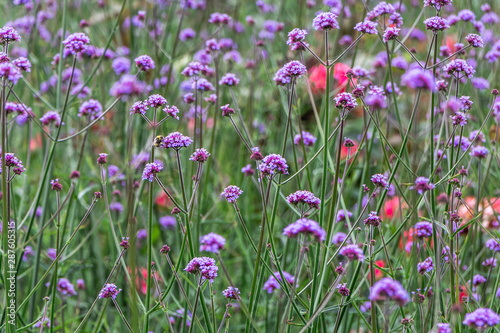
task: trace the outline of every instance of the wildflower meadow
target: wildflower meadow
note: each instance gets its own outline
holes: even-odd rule
[[[500,95],[500,2],[496,0],[250,0],[4,0],[0,2],[0,175],[1,179],[0,332],[144,332],[376,333],[381,332],[443,333],[500,332]]]

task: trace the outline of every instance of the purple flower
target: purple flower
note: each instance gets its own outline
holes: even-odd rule
[[[353,216],[353,213],[347,210],[340,209],[337,214],[336,221],[336,223],[338,223],[346,220],[346,215],[347,213],[347,217],[350,218]]]
[[[85,282],[83,279],[77,279],[76,283],[77,285],[77,289],[81,290],[85,290],[86,289]]]
[[[426,273],[427,272],[431,272],[433,269],[434,268],[432,258],[430,257],[429,257],[422,262],[419,262],[417,265],[417,271],[422,275]]]
[[[347,235],[346,234],[342,232],[338,232],[332,236],[332,243],[337,246],[339,246],[344,242],[347,237]]]
[[[185,67],[181,73],[183,75],[187,77],[199,76],[200,75],[205,71],[205,65],[195,61],[196,62],[190,62],[187,67]]]
[[[140,70],[147,71],[155,68],[155,64],[153,60],[150,56],[146,55],[142,55],[134,59],[136,65]]]
[[[222,193],[220,194],[222,195],[226,198],[229,203],[236,203],[239,197],[243,192],[239,187],[233,185],[229,185],[231,186],[226,187]]]
[[[196,274],[200,273],[202,280],[209,280],[211,283],[217,275],[218,268],[215,263],[214,259],[207,257],[194,257],[188,264],[184,270],[191,274]]]
[[[476,16],[475,15],[471,10],[467,9],[463,9],[458,13],[458,17],[463,21],[475,21]]]
[[[303,29],[295,28],[293,30],[288,33],[288,37],[287,44],[288,45],[292,46],[305,40],[305,36],[307,35],[307,31]]]
[[[473,276],[473,285],[476,286],[480,285],[486,282],[486,278],[483,276],[479,274],[477,274]]]
[[[369,213],[367,218],[364,220],[364,224],[372,226],[377,227],[381,224],[382,220],[382,218],[376,214],[378,213],[373,211]]]
[[[228,15],[224,13],[221,14],[221,13],[216,12],[211,14],[209,19],[208,22],[214,24],[220,25],[225,24],[227,25],[232,18]]]
[[[500,245],[497,240],[496,240],[492,238],[487,241],[486,240],[485,246],[491,250],[494,251],[500,251]]]
[[[130,115],[137,114],[142,114],[144,115],[149,108],[147,102],[139,101],[138,101],[134,103],[130,109]]]
[[[477,146],[471,149],[470,155],[479,159],[483,159],[489,154],[489,150],[486,148],[482,146]]]
[[[102,106],[99,101],[92,99],[88,100],[90,101],[83,102],[79,108],[78,118],[79,117],[86,116],[90,116],[90,119],[93,120],[99,117],[102,113]]]
[[[270,294],[275,290],[280,289],[280,285],[277,281],[276,278],[280,281],[282,281],[282,278],[279,272],[279,271],[275,272],[274,271],[274,276],[272,275],[269,276],[268,280],[264,283],[263,290],[265,290]],[[283,276],[287,282],[291,285],[293,285],[295,278],[290,274],[282,270]]]
[[[410,300],[410,298],[407,292],[399,282],[388,277],[385,277],[375,283],[370,289],[370,295],[369,299],[376,302],[381,301],[391,300],[395,301],[398,305],[403,306]]]
[[[431,190],[435,188],[435,185],[431,183],[430,182],[428,178],[422,177],[418,177],[415,182],[415,188],[419,194],[422,194],[427,191]]]
[[[148,89],[145,83],[141,81],[138,81],[134,75],[126,74],[121,76],[118,82],[115,82],[111,88],[109,94],[114,97],[120,97],[134,95],[139,95],[145,93]]]
[[[31,65],[30,61],[27,58],[21,57],[12,61],[13,64],[22,71],[31,72]]]
[[[199,162],[200,163],[204,163],[208,158],[208,157],[212,155],[204,148],[198,148],[200,149],[196,149],[189,159],[191,161]]]
[[[315,197],[313,193],[309,192],[310,191],[299,190],[289,195],[286,199],[288,203],[296,206],[299,204],[305,204],[309,206],[309,208],[313,208],[318,209],[321,202],[319,198]]]
[[[168,216],[163,216],[159,218],[159,222],[162,227],[166,229],[168,229],[175,228],[177,221],[176,223],[176,219],[174,216],[166,215]]]
[[[487,326],[497,326],[500,322],[500,316],[489,308],[477,308],[474,312],[466,314],[464,319],[462,323],[470,327],[477,328],[483,328]]]
[[[108,206],[110,206],[110,210],[113,211],[120,213],[122,213],[124,209],[123,205],[119,202],[113,202]]]
[[[447,73],[449,75],[454,75],[463,72],[468,78],[472,78],[475,73],[475,71],[473,67],[468,64],[465,60],[461,59],[455,59],[451,61],[448,64],[443,67],[443,72]]]
[[[294,60],[287,63],[283,66],[284,73],[288,76],[293,78],[300,77],[305,74],[307,73],[307,68],[300,61]]]
[[[105,298],[109,298],[116,299],[116,298],[118,294],[122,289],[119,289],[115,284],[111,284],[109,283],[104,286],[99,294],[99,297],[100,299]]]
[[[294,144],[297,145],[301,144],[301,140],[305,146],[313,146],[317,140],[317,138],[315,137],[310,133],[306,131],[302,131],[302,135],[300,134],[296,134],[294,137]]]
[[[451,0],[424,0],[424,7],[434,6],[437,10],[440,10],[440,8],[446,6],[446,5],[450,5],[454,2]]]
[[[377,22],[374,22],[369,20],[365,20],[362,22],[360,22],[355,25],[354,30],[356,30],[363,33],[372,34],[377,34],[377,29],[378,25]]]
[[[118,57],[113,60],[112,65],[111,65],[114,72],[118,75],[124,74],[128,74],[130,70],[131,65],[131,61],[127,58],[123,57]]]
[[[33,253],[33,248],[30,246],[26,246],[24,250],[22,260],[24,261],[28,261],[28,257],[29,255],[33,255],[34,251]]]
[[[277,154],[270,154],[265,157],[259,165],[259,169],[263,176],[268,176],[272,178],[278,173],[283,174],[288,174],[288,166],[284,158]]]
[[[139,229],[137,232],[137,238],[138,240],[147,238],[147,233],[146,229]]]
[[[387,177],[382,174],[376,174],[371,177],[371,179],[372,183],[377,187],[387,188],[389,185]]]
[[[208,234],[200,237],[200,251],[203,251],[217,253],[224,248],[226,242],[225,238],[219,235],[212,232]]]
[[[212,84],[207,80],[205,78],[201,78],[192,82],[192,89],[204,92],[214,90],[214,88]]]
[[[326,233],[324,229],[320,227],[317,222],[306,218],[302,218],[284,228],[282,233],[290,238],[295,237],[299,234],[305,234],[305,235],[309,234],[316,238],[316,239],[320,241],[324,241],[326,237]]]
[[[155,162],[151,163],[147,163],[143,171],[142,179],[144,180],[148,180],[151,182],[152,182],[154,177],[163,169],[163,166],[161,164]]]
[[[75,55],[82,51],[86,50],[87,46],[90,42],[90,40],[86,34],[82,33],[74,33],[69,36],[62,42],[65,46],[65,47],[71,54]]]
[[[366,16],[368,20],[373,20],[378,17],[384,15],[389,14],[393,14],[395,11],[395,7],[394,9],[393,5],[389,4],[384,1],[382,1],[375,6],[372,11],[368,12]]]
[[[475,48],[479,47],[483,47],[484,45],[482,38],[479,35],[475,34],[468,34],[465,38],[467,42],[469,42],[470,45]]]
[[[189,39],[193,39],[196,35],[196,32],[191,28],[185,28],[187,29],[183,29],[179,34],[179,38],[181,41],[185,41]]]
[[[226,288],[222,293],[225,298],[230,299],[236,300],[240,299],[240,292],[238,288],[236,288],[229,286],[231,287]]]
[[[388,23],[394,25],[398,28],[402,26],[403,24],[403,19],[400,13],[394,12],[389,16]]]
[[[385,42],[389,42],[387,41],[395,39],[398,37],[401,30],[401,29],[394,27],[387,27],[383,34],[383,41]]]
[[[144,103],[153,108],[157,108],[167,104],[167,100],[162,96],[158,94],[153,94],[155,95],[150,95],[146,101]]]
[[[468,119],[466,114],[462,112],[456,112],[455,115],[449,117],[452,119],[452,124],[455,126],[465,126],[467,123],[467,119]]]
[[[448,21],[445,19],[439,16],[435,16],[427,19],[422,22],[426,25],[426,29],[429,30],[434,31],[432,32],[442,31],[450,27]]]
[[[339,29],[339,26],[337,20],[337,15],[333,13],[329,12],[322,12],[317,15],[313,20],[313,24],[312,25],[315,30],[322,30]]]
[[[227,86],[234,86],[238,85],[240,80],[236,76],[236,75],[232,73],[228,73],[224,75],[219,82],[219,84]]]
[[[350,93],[344,92],[340,92],[334,99],[337,108],[342,108],[349,111],[351,110],[358,105],[356,101],[356,98]]]
[[[177,120],[179,120],[179,117],[176,115],[180,112],[178,108],[177,107],[172,105],[173,106],[168,106],[163,109],[163,111],[169,115],[171,117]]]
[[[482,261],[482,263],[483,266],[490,267],[488,266],[496,267],[497,265],[497,259],[494,258],[494,257],[486,259],[483,263]]]
[[[47,255],[51,260],[55,260],[57,256],[57,252],[56,249],[53,248],[49,248],[47,251]]]
[[[425,71],[421,69],[417,68],[411,69],[401,76],[401,84],[409,88],[414,89],[428,89],[426,90],[434,91],[436,87],[435,80],[431,72],[429,71]]]
[[[73,284],[71,284],[69,280],[65,278],[61,278],[58,280],[57,289],[62,295],[67,296],[73,296],[77,294],[74,288]]]
[[[242,168],[241,171],[245,176],[253,176],[255,172],[252,168],[252,165],[250,164],[248,164]]]
[[[417,237],[423,238],[426,237],[430,237],[432,236],[433,228],[432,223],[424,221],[423,221],[416,223],[414,228],[416,233]]]
[[[4,27],[0,29],[0,44],[4,44],[16,41],[20,41],[22,39],[21,38],[18,32],[13,28],[9,26],[4,26]]]
[[[372,108],[373,109],[379,109],[386,108],[387,106],[386,98],[384,89],[382,87],[376,86],[371,86],[370,91],[369,89],[368,94],[365,99],[366,104]]]
[[[54,123],[56,127],[59,127],[61,124],[61,117],[59,113],[55,111],[49,111],[43,115],[40,119],[40,121],[42,124],[47,126],[51,124],[52,123]]]
[[[5,62],[4,63],[0,63],[0,77],[3,77],[15,84],[17,84],[17,81],[22,77],[21,70],[16,66],[13,63]]]
[[[489,89],[490,88],[490,84],[488,80],[484,78],[478,77],[471,79],[472,86],[476,89],[481,90]]]
[[[179,150],[184,147],[186,147],[190,146],[193,142],[193,141],[190,137],[182,135],[180,132],[173,132],[166,136],[163,140],[163,147],[167,149],[171,148],[178,151]]]
[[[350,260],[352,261],[356,260],[359,261],[363,261],[365,258],[363,251],[363,250],[356,245],[354,244],[350,244],[352,245],[346,245],[340,250],[340,254],[346,257]]]

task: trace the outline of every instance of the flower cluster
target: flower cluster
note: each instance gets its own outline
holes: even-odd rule
[[[302,134],[296,134],[294,137],[294,144],[296,145],[300,145],[302,141],[304,145],[305,146],[313,146],[317,140],[317,138],[315,137],[310,133],[306,131],[302,131]]]
[[[313,20],[313,24],[312,25],[315,30],[322,30],[339,29],[339,25],[337,21],[337,15],[331,12],[322,12],[317,15]]]
[[[193,141],[190,137],[186,136],[185,136],[179,132],[174,132],[164,137],[162,147],[167,149],[171,148],[177,151],[181,149],[182,148],[190,146],[193,142]]]
[[[365,258],[363,251],[363,250],[356,245],[354,244],[350,244],[352,245],[347,245],[343,247],[340,251],[340,254],[348,258],[349,260],[353,261],[357,260],[358,261],[363,261]]]
[[[372,34],[377,34],[377,26],[378,26],[377,22],[374,22],[369,20],[365,20],[365,21],[357,23],[353,29],[363,33]]]
[[[377,227],[381,224],[382,220],[382,218],[376,214],[378,213],[376,212],[371,212],[367,215],[369,216],[364,220],[364,224],[367,225],[374,226],[372,227]]]
[[[429,179],[424,177],[418,177],[415,181],[415,188],[419,194],[422,194],[426,192],[435,188],[435,185],[431,183]]]
[[[418,273],[422,274],[422,275],[426,273],[426,272],[430,272],[432,271],[434,267],[433,265],[433,261],[431,257],[426,258],[423,262],[419,262],[417,265],[417,269]]]
[[[318,198],[312,193],[308,191],[303,190],[299,190],[289,195],[286,199],[288,203],[296,206],[299,204],[303,204],[308,205],[310,209],[311,208],[319,209],[319,206],[321,202],[319,198]]]
[[[455,59],[451,61],[448,64],[443,67],[443,72],[447,73],[449,75],[456,75],[463,72],[468,78],[472,78],[475,73],[475,71],[473,67],[468,64],[465,60],[461,59]]]
[[[335,104],[337,108],[342,108],[346,110],[351,110],[358,105],[356,101],[356,99],[351,93],[343,92],[341,93],[340,93],[334,98]]]
[[[280,281],[282,281],[282,279],[281,275],[279,271],[275,271],[277,272],[274,272],[274,276],[270,275],[268,279],[264,284],[263,286],[263,290],[265,290],[270,294],[275,290],[280,289],[280,285],[276,278]],[[283,276],[287,282],[292,286],[295,280],[294,276],[282,270]]]
[[[146,165],[143,171],[142,179],[144,180],[148,180],[151,182],[152,182],[154,178],[163,168],[163,166],[159,163],[154,162],[152,163],[146,164]]]
[[[415,230],[417,237],[423,238],[426,237],[430,237],[432,236],[433,228],[432,223],[424,221],[423,221],[415,224],[414,230]]]
[[[147,55],[142,55],[134,59],[134,61],[139,69],[143,71],[147,71],[155,68],[155,63],[151,57]]]
[[[78,118],[79,117],[86,116],[90,116],[90,120],[95,120],[95,119],[100,117],[102,113],[102,106],[100,102],[96,100],[92,99],[89,100],[84,102],[83,102],[79,108]]]
[[[231,186],[226,187],[222,193],[220,194],[222,195],[226,198],[229,203],[236,203],[239,197],[243,192],[239,187],[233,185],[229,185]]]
[[[235,288],[231,286],[227,288],[222,292],[222,293],[225,298],[230,299],[236,300],[240,299],[240,294],[241,294],[238,288]]]
[[[116,288],[118,287],[114,284],[109,284],[109,283],[104,286],[99,294],[99,298],[109,298],[116,299],[116,298],[118,294],[122,289]]]
[[[62,295],[67,296],[73,296],[77,294],[75,290],[74,286],[68,279],[64,278],[61,278],[58,280],[57,289]]]
[[[71,54],[75,55],[87,49],[87,44],[89,44],[90,40],[86,34],[82,33],[74,33],[69,36],[62,42],[65,46],[65,47]]]
[[[426,25],[426,29],[429,30],[434,31],[432,32],[442,31],[449,28],[449,24],[447,20],[439,16],[435,16],[422,21]]]
[[[236,77],[236,75],[232,73],[228,73],[224,75],[219,82],[219,84],[227,86],[234,86],[238,85],[240,81],[238,77]]]
[[[217,277],[218,268],[215,263],[214,259],[207,257],[194,257],[188,264],[184,270],[191,274],[196,274],[200,273],[202,280],[208,280],[213,283],[215,277]]]
[[[290,238],[295,237],[299,234],[309,234],[321,241],[324,241],[326,237],[326,233],[324,229],[320,227],[317,222],[306,218],[302,218],[284,228],[282,233]]]
[[[225,238],[219,235],[212,232],[208,234],[200,237],[200,251],[203,251],[217,253],[224,248],[226,242]]]
[[[259,164],[259,169],[263,176],[274,177],[277,173],[284,174],[288,174],[288,166],[284,158],[277,154],[271,154],[264,157],[260,165]]]
[[[492,310],[488,308],[477,308],[474,312],[466,314],[462,323],[470,327],[477,328],[484,328],[488,326],[497,326],[500,322],[500,317],[497,313]]]
[[[385,277],[375,283],[370,289],[370,295],[369,299],[372,301],[385,301],[390,300],[395,301],[398,305],[403,306],[410,300],[409,294],[407,292],[399,282],[388,277]]]

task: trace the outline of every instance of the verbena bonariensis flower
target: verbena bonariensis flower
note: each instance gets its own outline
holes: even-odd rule
[[[157,108],[167,104],[167,100],[162,96],[158,94],[152,94],[154,95],[150,95],[146,101],[144,103],[153,108]]]
[[[40,121],[43,125],[47,125],[46,126],[51,124],[54,123],[56,127],[59,127],[61,124],[61,117],[59,113],[55,111],[49,111],[43,115],[40,119]]]
[[[396,11],[393,5],[388,3],[384,1],[383,1],[379,3],[371,10],[371,11],[367,13],[366,17],[370,20],[373,20],[378,17],[384,15],[388,14],[392,14]]]
[[[243,192],[239,187],[233,185],[229,185],[231,186],[226,187],[222,193],[220,194],[222,195],[226,198],[229,203],[236,203],[239,197]]]
[[[15,154],[11,153],[6,153],[5,156],[5,162],[7,167],[13,168],[13,172],[17,175],[19,175],[26,170],[23,165],[22,161],[15,157]],[[0,159],[0,166],[1,168],[2,163]],[[0,173],[2,172],[0,168]],[[1,149],[0,147],[0,151],[1,153]]]
[[[439,323],[435,326],[437,326],[437,330],[436,333],[452,333],[452,328],[451,330],[450,324],[446,323]]]
[[[307,31],[303,29],[295,28],[293,30],[288,33],[287,45],[293,46],[295,44],[305,40],[305,36],[307,35]]]
[[[346,110],[351,110],[358,105],[356,101],[356,98],[350,93],[344,92],[340,92],[334,99],[337,108],[342,108]]]
[[[176,106],[172,105],[173,106],[167,106],[162,110],[166,113],[171,117],[177,120],[179,120],[179,116],[177,115],[180,111]]]
[[[280,68],[275,74],[274,78],[272,79],[274,80],[276,85],[286,85],[290,83],[291,83],[291,75],[290,77],[285,69],[286,68]]]
[[[225,238],[215,233],[212,232],[208,234],[200,237],[200,251],[203,251],[217,253],[224,248],[226,242]]]
[[[12,27],[8,26],[4,26],[4,27],[0,29],[0,44],[4,44],[21,40],[21,38],[18,32]]]
[[[222,111],[222,116],[227,117],[228,117],[235,113],[235,111],[234,109],[229,107],[231,105],[227,104],[220,107],[220,108]]]
[[[489,258],[482,262],[482,265],[488,267],[490,266],[495,267],[497,266],[497,258],[496,260],[493,256],[492,258]]]
[[[71,284],[69,280],[65,278],[60,278],[57,285],[57,289],[62,295],[67,296],[73,296],[77,294],[76,292],[73,284]]]
[[[62,189],[62,184],[59,183],[59,179],[56,178],[56,179],[50,181],[51,187],[51,189],[57,191],[61,191]]]
[[[376,214],[378,213],[373,211],[369,213],[367,218],[364,220],[364,224],[367,225],[374,226],[372,227],[377,227],[381,224],[382,220],[382,218]]]
[[[191,274],[196,274],[200,273],[201,278],[208,281],[213,282],[215,277],[217,277],[218,268],[215,263],[214,259],[207,257],[194,257],[188,264],[184,270]]]
[[[455,126],[465,126],[467,123],[467,119],[468,119],[466,114],[462,112],[456,112],[455,115],[450,116],[450,117],[452,120],[452,124]]]
[[[186,147],[190,146],[193,142],[193,141],[190,137],[182,135],[180,132],[174,132],[164,137],[162,146],[165,148],[171,148],[178,151],[179,150],[184,147]]]
[[[358,22],[353,29],[363,33],[370,34],[377,34],[377,30],[378,24],[379,23],[368,20],[364,20],[363,22]]]
[[[306,218],[302,218],[293,223],[289,224],[288,226],[283,229],[283,234],[289,237],[295,237],[299,234],[309,234],[316,238],[316,239],[320,241],[324,241],[326,237],[326,231],[322,228],[321,228],[317,222]]]
[[[151,57],[147,55],[142,55],[134,59],[135,62],[137,67],[141,70],[143,71],[147,71],[155,68],[155,63]]]
[[[86,50],[87,46],[90,42],[90,40],[86,34],[82,33],[75,33],[70,35],[62,42],[65,46],[65,47],[71,54],[75,55],[85,50]]]
[[[31,72],[31,64],[29,60],[27,58],[23,57],[20,57],[12,61],[13,64],[22,71],[29,72]]]
[[[446,5],[450,5],[454,2],[451,0],[424,0],[424,6],[427,7],[432,6],[436,8],[438,10],[440,10],[440,8],[446,6]]]
[[[433,261],[431,257],[426,258],[423,262],[419,262],[417,265],[417,269],[418,273],[422,274],[422,275],[426,273],[426,272],[430,272],[432,271],[434,267],[433,265]]]
[[[350,292],[351,291],[347,288],[347,284],[345,283],[341,284],[340,284],[336,287],[338,290],[339,294],[346,297],[349,296]]]
[[[344,242],[347,237],[348,236],[344,233],[342,232],[338,232],[332,236],[332,243],[337,246],[339,246]]]
[[[319,206],[321,202],[319,198],[315,197],[314,194],[308,191],[303,190],[299,190],[289,195],[286,199],[288,203],[293,205],[304,204],[308,205],[310,209],[311,208],[319,209]]]
[[[372,183],[377,187],[387,188],[389,185],[389,183],[387,177],[382,174],[376,174],[371,177],[371,179]]]
[[[489,150],[486,148],[482,146],[477,146],[471,149],[470,156],[472,156],[479,159],[483,159],[489,154]]]
[[[473,286],[477,286],[482,284],[486,282],[486,278],[483,276],[479,274],[477,274],[473,276]]]
[[[85,290],[86,289],[85,282],[83,279],[78,279],[76,280],[77,288],[77,289],[81,290]]]
[[[194,61],[187,64],[189,65],[185,67],[181,73],[183,75],[187,77],[190,77],[197,76],[201,75],[203,71],[204,71],[206,66],[202,64],[199,62]]]
[[[317,15],[313,20],[313,24],[312,25],[315,30],[322,30],[339,29],[339,26],[337,20],[337,15],[331,12],[322,12]]]
[[[115,284],[111,284],[109,283],[104,286],[99,294],[99,298],[109,298],[116,299],[116,298],[118,294],[122,289],[119,289]]]
[[[435,188],[435,185],[431,183],[430,182],[428,178],[422,177],[418,177],[415,182],[415,186],[414,187],[420,195],[426,192]]]
[[[398,28],[402,26],[403,24],[403,19],[400,13],[394,12],[389,17],[387,21],[389,25],[393,25]]]
[[[463,21],[475,21],[476,17],[474,13],[471,10],[467,9],[463,9],[456,15]]]
[[[224,13],[220,13],[217,12],[210,14],[210,17],[208,21],[210,23],[220,25],[225,24],[227,25],[232,18],[228,15]]]
[[[100,102],[96,100],[92,99],[88,101],[83,102],[79,108],[78,118],[79,117],[86,116],[90,116],[90,120],[93,120],[99,117],[102,113],[102,106]]]
[[[395,39],[398,37],[401,30],[401,29],[394,27],[387,27],[383,34],[383,41],[385,42],[389,42],[387,41]]]
[[[222,291],[223,296],[228,299],[231,299],[236,300],[240,299],[240,294],[241,294],[238,288],[236,288],[231,286]]]
[[[419,68],[411,69],[401,76],[401,84],[409,88],[414,89],[424,89],[434,91],[436,87],[435,79],[430,71],[425,71]]]
[[[294,144],[296,145],[300,145],[302,141],[304,145],[305,146],[313,146],[317,140],[317,138],[315,137],[310,133],[306,131],[302,131],[302,134],[296,134],[294,137]]]
[[[484,43],[481,37],[482,36],[480,36],[476,34],[468,34],[465,38],[468,43],[473,47],[477,48],[478,47],[483,47],[484,45]]]
[[[448,64],[443,67],[443,72],[447,73],[449,75],[456,75],[463,72],[468,78],[472,78],[475,73],[475,71],[473,67],[468,64],[465,60],[461,59],[455,59],[451,61]]]
[[[301,62],[296,60],[292,60],[283,66],[284,72],[287,76],[289,76],[293,78],[301,77],[303,75],[307,73],[307,68]]]
[[[497,326],[500,322],[500,317],[497,313],[492,310],[488,308],[477,308],[474,312],[466,314],[464,319],[462,323],[470,327],[477,328],[483,328],[489,326]]]
[[[415,224],[414,229],[416,233],[417,237],[423,238],[426,237],[430,237],[432,236],[433,228],[432,223],[426,221],[422,221]]]
[[[144,115],[149,108],[147,103],[146,103],[142,101],[138,101],[134,103],[130,109],[130,115],[135,114],[142,114]]]
[[[487,241],[486,240],[485,246],[491,250],[496,251],[500,251],[500,246],[499,242],[495,239],[492,238]]]
[[[162,227],[166,229],[176,228],[175,227],[177,223],[177,222],[175,217],[170,215],[166,215],[159,218],[159,222]]]
[[[248,164],[242,168],[241,171],[245,176],[252,176],[256,173],[255,172],[253,169],[251,164]]]
[[[17,84],[18,80],[22,77],[21,70],[16,66],[12,63],[8,62],[3,62],[5,63],[0,63],[0,77],[3,77],[10,81],[14,84]]]
[[[237,78],[235,74],[231,73],[228,73],[224,75],[219,82],[219,84],[227,86],[234,86],[238,85],[240,81],[239,78]]]
[[[350,260],[353,261],[357,260],[358,261],[363,261],[365,258],[363,251],[363,250],[356,245],[354,244],[350,244],[352,245],[346,245],[340,250],[340,254],[346,257]]]
[[[280,281],[282,281],[282,278],[278,270],[274,272],[274,276],[272,275],[269,276],[268,280],[264,283],[263,290],[265,290],[270,294],[275,290],[280,289],[280,285],[277,281],[276,278]],[[293,285],[295,278],[290,274],[282,270],[283,276],[287,282],[291,285]]]
[[[197,80],[194,80],[192,83],[192,89],[204,92],[205,91],[210,91],[214,90],[214,88],[212,84],[207,80],[205,78],[201,78]]]
[[[119,75],[124,74],[128,74],[130,71],[131,65],[131,61],[127,58],[123,57],[119,57],[114,59],[111,66],[115,74]]]
[[[147,164],[146,165],[143,171],[142,179],[144,180],[148,180],[151,182],[152,182],[154,178],[163,168],[164,167],[160,164],[155,162]]]
[[[432,32],[442,31],[450,27],[448,22],[446,19],[439,16],[435,16],[427,19],[422,22],[426,25],[426,29],[429,30],[434,31]]]
[[[204,163],[208,158],[208,157],[212,155],[204,148],[198,148],[200,149],[196,149],[189,159],[191,161],[199,162],[200,163]]]
[[[399,282],[388,277],[385,277],[375,283],[370,289],[370,294],[369,299],[372,301],[384,301],[391,300],[397,303],[398,305],[403,306],[410,300],[409,294],[407,292]]]
[[[340,209],[337,214],[336,221],[336,223],[342,222],[346,220],[346,215],[349,219],[350,218],[353,216],[353,213],[347,210]]]
[[[288,166],[284,158],[277,154],[270,154],[265,156],[259,166],[259,169],[263,176],[267,176],[272,177],[278,173],[283,174],[288,174]]]

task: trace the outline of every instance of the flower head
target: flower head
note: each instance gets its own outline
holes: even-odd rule
[[[288,33],[288,37],[287,44],[288,45],[292,46],[305,40],[305,36],[307,35],[307,31],[303,29],[295,28],[293,30]]]
[[[23,57],[20,57],[12,61],[13,64],[22,71],[29,72],[31,71],[31,64],[29,60],[27,58]]]
[[[238,85],[240,80],[236,76],[236,75],[232,73],[228,73],[224,75],[219,82],[219,84],[227,86],[234,86]]]
[[[480,36],[476,34],[468,34],[465,38],[466,40],[471,46],[475,48],[482,47],[484,46],[484,43],[481,37],[482,36]]]
[[[365,20],[362,22],[360,22],[355,25],[354,30],[356,30],[363,33],[372,34],[377,34],[377,29],[378,25],[377,22],[374,22],[369,20]]]
[[[222,195],[226,198],[229,203],[235,203],[243,192],[239,187],[233,185],[229,185],[231,186],[226,187],[222,193],[220,194]]]
[[[316,238],[316,239],[320,241],[324,241],[326,237],[326,233],[324,229],[320,227],[317,222],[306,218],[302,218],[284,228],[282,233],[290,238],[295,237],[299,234],[309,234]]]
[[[204,251],[217,253],[224,248],[226,242],[225,238],[219,235],[212,232],[208,234],[200,237],[200,251]]]
[[[87,44],[89,44],[90,40],[86,34],[82,33],[74,33],[69,36],[62,42],[67,50],[74,55],[75,55],[87,49]]]
[[[201,163],[204,163],[208,158],[208,157],[212,155],[204,148],[198,148],[200,149],[196,149],[194,153],[191,156],[189,160]]]
[[[118,287],[114,284],[109,284],[109,283],[105,285],[99,294],[99,298],[109,298],[116,299],[116,297],[118,294],[122,289],[116,288]]]
[[[288,166],[284,158],[277,154],[272,154],[265,156],[259,166],[259,170],[264,176],[273,177],[278,173],[283,174],[288,174]]]
[[[429,90],[434,91],[436,87],[435,79],[430,71],[425,71],[419,68],[411,69],[401,76],[401,84],[406,86],[412,89],[425,89]]]
[[[419,194],[422,194],[427,191],[434,189],[435,185],[431,183],[430,182],[428,178],[422,177],[418,177],[415,182],[415,188]]]
[[[369,216],[364,220],[365,225],[368,225],[372,226],[377,227],[381,224],[382,220],[382,218],[376,214],[378,213],[376,212],[371,212],[367,215]]]
[[[269,276],[268,280],[264,283],[263,290],[265,290],[270,294],[275,290],[280,289],[280,284],[277,282],[276,277],[279,281],[283,281],[281,275],[278,270],[277,272],[274,272],[274,276],[272,275]],[[293,285],[295,278],[290,274],[284,271],[281,272],[283,272],[283,276],[288,283],[292,285]]]
[[[55,111],[49,111],[43,115],[40,119],[40,121],[43,125],[47,125],[46,126],[51,124],[54,123],[56,127],[59,127],[61,124],[61,117],[59,113]]]
[[[289,195],[286,199],[288,203],[296,206],[299,204],[305,204],[309,206],[309,208],[313,208],[318,209],[321,202],[319,198],[315,197],[314,194],[308,191],[303,190],[299,190]]]
[[[147,55],[142,55],[134,59],[135,62],[137,67],[141,70],[143,71],[147,71],[155,68],[155,63],[151,57]]]
[[[180,111],[177,107],[173,105],[171,106],[167,105],[164,109],[163,107],[163,111],[169,115],[167,116],[169,116],[177,120],[179,120],[179,116],[177,115]]]
[[[465,60],[461,59],[455,59],[451,61],[448,64],[443,67],[443,72],[447,73],[449,75],[455,75],[463,72],[468,78],[472,78],[475,73],[475,71],[473,67],[468,64]]]
[[[370,295],[369,299],[373,301],[383,301],[390,300],[394,301],[401,306],[404,306],[410,299],[409,295],[407,292],[399,282],[388,277],[381,279],[372,286],[370,290]]]
[[[387,177],[382,174],[376,174],[371,177],[371,179],[372,183],[377,187],[387,188],[389,185]]]
[[[431,272],[433,269],[434,268],[432,258],[430,257],[429,257],[422,262],[419,262],[417,265],[417,269],[418,273],[422,274],[422,275],[426,273],[427,272]]]
[[[356,260],[359,261],[363,261],[365,258],[363,251],[363,250],[356,245],[354,244],[350,244],[352,245],[346,245],[340,250],[340,254],[346,257],[350,260],[352,261]]]
[[[401,30],[401,29],[394,27],[387,27],[383,34],[383,41],[385,42],[389,42],[387,41],[395,39],[398,37]]]
[[[337,108],[342,108],[346,110],[351,110],[358,105],[356,101],[356,98],[350,93],[344,92],[340,92],[334,99]]]
[[[300,145],[302,140],[304,146],[313,146],[317,140],[317,138],[315,137],[310,133],[306,131],[302,131],[302,134],[296,134],[294,137],[294,144],[296,145]]]
[[[154,177],[163,169],[163,166],[161,164],[154,162],[152,163],[146,164],[146,165],[143,171],[142,179],[144,180],[148,180],[151,182],[152,182]]]
[[[85,101],[80,105],[79,110],[78,117],[86,116],[90,116],[90,120],[94,120],[98,118],[102,113],[102,106],[100,102],[96,100],[92,99],[88,100],[90,101]]]
[[[222,293],[225,298],[230,299],[236,300],[240,299],[240,294],[241,294],[238,288],[235,288],[231,286],[227,288],[222,292]]]
[[[180,132],[174,132],[164,137],[163,142],[164,149],[165,148],[171,148],[175,150],[180,150],[181,148],[190,146],[193,142],[193,141],[190,137],[182,135]]]
[[[426,29],[429,30],[434,31],[432,32],[442,31],[450,27],[448,21],[445,19],[439,16],[435,16],[427,19],[422,22],[426,25]]]
[[[215,263],[214,259],[207,257],[194,257],[188,264],[184,270],[191,274],[196,274],[200,273],[202,280],[208,280],[213,283],[215,277],[217,277],[218,268]]]
[[[13,28],[9,26],[4,26],[4,27],[0,29],[0,44],[4,44],[16,41],[20,41],[22,39],[21,38],[18,32]]]
[[[470,327],[477,328],[483,328],[489,326],[497,326],[500,322],[500,317],[497,313],[492,310],[488,308],[477,308],[474,312],[466,314],[464,319],[462,323]]]
[[[210,23],[220,25],[227,25],[232,18],[228,15],[224,13],[220,13],[216,12],[211,14],[210,13],[210,17],[208,21]]]
[[[432,223],[424,221],[423,221],[415,224],[414,230],[415,230],[417,237],[423,238],[426,237],[430,237],[432,236],[433,228]]]
[[[339,29],[339,25],[337,21],[337,15],[331,12],[322,12],[317,15],[313,20],[313,24],[312,25],[315,30],[322,30]]]
[[[77,294],[75,290],[74,286],[68,279],[64,278],[60,278],[58,281],[57,285],[57,289],[62,295],[67,296],[73,296]]]
[[[150,95],[146,101],[144,103],[153,108],[157,108],[167,104],[167,100],[162,96],[158,94],[152,94],[154,95]]]

